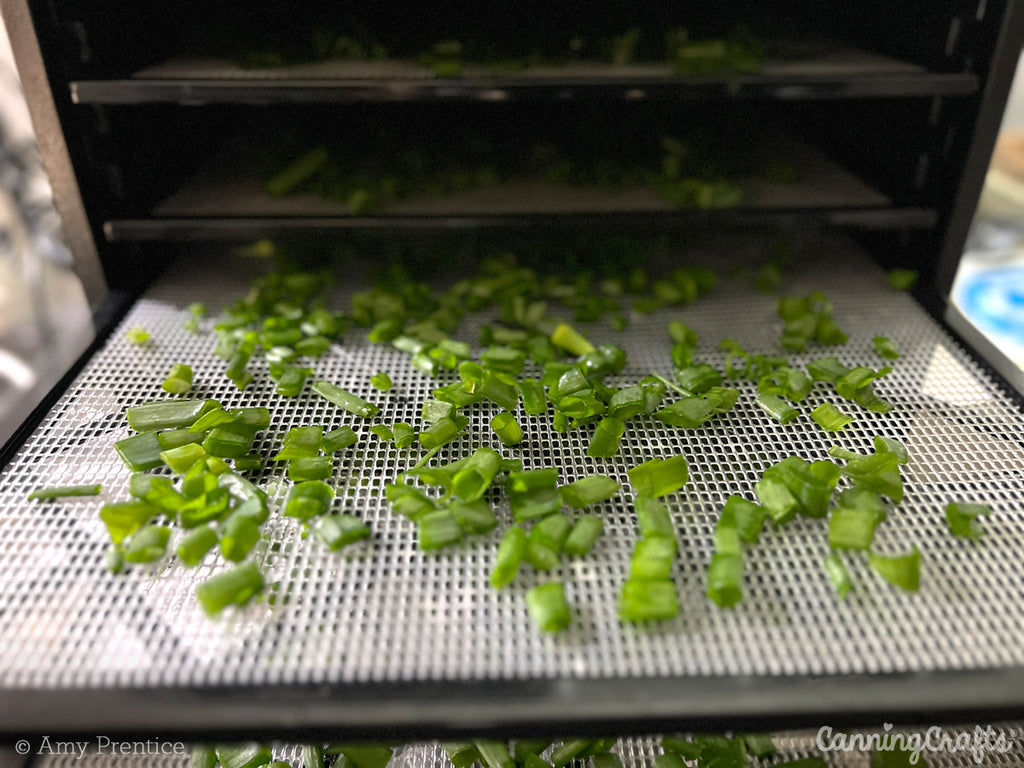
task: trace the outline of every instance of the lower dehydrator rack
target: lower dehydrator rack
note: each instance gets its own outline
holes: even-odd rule
[[[894,729],[881,724],[874,730],[856,730],[845,732],[827,725],[815,730],[785,731],[771,734],[775,755],[749,758],[749,768],[770,768],[790,761],[820,758],[828,768],[867,768],[874,750],[882,757],[906,749],[920,758],[912,764],[936,768],[974,768],[978,766],[1013,766],[1024,762],[1024,727],[1019,723],[987,723],[983,725],[930,726]],[[87,745],[85,753],[59,754],[52,742],[29,744],[29,749],[39,755],[32,764],[41,768],[183,768],[190,765],[190,746],[181,742],[119,742],[97,739]],[[451,768],[452,763],[439,743],[414,743],[396,747],[389,766],[393,768]],[[634,737],[619,740],[612,749],[624,768],[647,768],[663,753],[658,737]],[[273,759],[287,762],[294,768],[305,768],[300,747],[295,745],[272,745]],[[580,768],[591,764],[590,759],[578,758],[569,763],[570,768]]]
[[[500,530],[439,554],[418,551],[413,523],[390,512],[379,490],[420,455],[380,443],[366,427],[308,391],[294,399],[278,397],[263,373],[241,393],[226,379],[210,333],[182,329],[190,302],[205,301],[212,315],[242,295],[263,261],[185,256],[144,294],[0,474],[0,729],[10,734],[67,731],[246,734],[324,733],[418,737],[517,730],[645,732],[683,722],[707,730],[753,724],[816,724],[822,714],[871,723],[880,715],[961,721],[971,712],[1018,712],[1024,702],[1024,450],[1021,406],[907,294],[889,289],[884,272],[848,241],[824,236],[801,245],[800,265],[782,283],[786,296],[826,291],[849,343],[790,356],[795,365],[832,353],[846,365],[880,366],[871,337],[889,335],[903,354],[876,390],[895,405],[891,414],[874,414],[842,402],[858,419],[839,435],[824,433],[806,414],[830,395],[818,384],[795,422],[780,426],[754,406],[752,383],[738,382],[742,397],[733,411],[698,431],[632,423],[616,459],[585,458],[588,431],[560,434],[533,422],[521,447],[504,449],[488,429],[489,408],[472,410],[469,432],[444,454],[453,458],[483,443],[523,460],[526,469],[559,465],[561,483],[599,471],[620,480],[626,492],[590,510],[603,516],[606,531],[594,553],[543,576],[527,571],[501,592],[486,584],[497,540],[509,521],[507,504],[496,496]],[[366,548],[334,554],[276,513],[266,525],[268,547],[259,554],[269,587],[262,601],[211,622],[195,602],[195,585],[225,565],[209,560],[192,572],[172,563],[111,576],[102,566],[108,536],[97,515],[100,501],[127,499],[129,473],[112,449],[127,433],[124,409],[163,396],[159,383],[177,361],[194,366],[197,397],[215,397],[226,407],[267,405],[272,424],[255,449],[269,456],[289,426],[351,424],[362,438],[356,449],[341,454],[333,477],[341,507],[368,522],[374,536]],[[892,436],[907,444],[906,499],[877,531],[875,548],[891,554],[919,547],[923,556],[921,591],[902,594],[871,573],[862,558],[847,557],[855,589],[838,603],[821,568],[828,551],[824,521],[800,519],[777,531],[768,527],[746,557],[745,599],[733,610],[722,610],[703,597],[718,510],[732,492],[749,497],[763,469],[786,456],[824,459],[831,444],[869,453],[874,435]],[[657,455],[682,454],[689,460],[691,482],[666,500],[679,529],[681,549],[673,573],[683,610],[674,620],[648,626],[619,624],[616,602],[636,535],[625,470]],[[775,354],[780,327],[772,299],[722,271],[719,287],[692,306],[635,316],[624,333],[599,324],[585,328],[595,343],[618,343],[631,355],[622,382],[670,370],[667,320],[681,318],[701,336],[696,358],[722,368],[718,340],[731,336],[752,352]],[[419,406],[439,382],[411,369],[404,353],[368,343],[357,328],[315,364],[317,375],[382,405],[381,420],[419,422]],[[574,614],[572,627],[556,636],[540,634],[527,616],[523,593],[536,582],[562,579]],[[985,536],[976,543],[952,537],[942,510],[951,499],[990,504]],[[102,482],[103,497],[42,504],[25,500],[35,486]],[[277,508],[287,491],[284,470],[271,463],[257,479]],[[149,347],[131,345],[123,331],[140,325],[153,335]],[[369,376],[388,371],[396,385],[387,395],[370,388]],[[737,264],[754,257],[750,238],[728,249]],[[470,315],[457,335],[475,341],[481,317]],[[372,257],[339,273],[342,282],[373,267]]]

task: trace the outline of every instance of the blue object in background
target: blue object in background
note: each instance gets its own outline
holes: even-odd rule
[[[957,286],[957,301],[964,315],[981,330],[1003,336],[1019,344],[1024,344],[1024,265],[980,271],[960,279]]]

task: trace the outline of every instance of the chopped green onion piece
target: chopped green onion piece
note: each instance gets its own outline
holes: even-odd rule
[[[826,558],[823,565],[826,574],[835,591],[838,598],[842,601],[852,588],[849,572],[837,553],[830,553]]]
[[[259,540],[260,536],[259,525],[250,515],[244,515],[232,514],[225,523],[220,542],[220,549],[223,556],[231,562],[239,562],[245,558]]]
[[[165,555],[171,531],[168,526],[158,525],[147,525],[131,535],[128,543],[124,550],[124,559],[129,562],[138,563],[147,563],[156,561]]]
[[[799,501],[792,493],[785,483],[778,479],[761,477],[763,478],[755,484],[755,492],[762,505],[769,515],[775,525],[783,525],[793,519],[800,506]]]
[[[715,528],[714,533],[714,549],[715,553],[738,555],[742,554],[741,542],[738,531],[733,527],[719,523]]]
[[[757,758],[775,755],[777,751],[771,735],[766,733],[747,733],[739,736],[743,741],[745,745],[747,753]]]
[[[835,432],[839,431],[856,419],[843,413],[831,403],[826,402],[816,407],[810,414],[813,420],[823,429],[831,432]]]
[[[864,550],[870,549],[875,529],[881,520],[876,511],[865,507],[850,507],[840,506],[833,511],[829,519],[828,540],[830,547],[837,549],[842,548]]]
[[[701,749],[700,745],[675,736],[663,736],[661,740],[661,745],[664,750],[678,754],[686,760],[696,760],[700,757]]]
[[[389,375],[385,372],[379,372],[371,377],[370,382],[375,388],[381,391],[388,391],[392,388],[393,383]]]
[[[842,468],[842,473],[864,488],[888,496],[894,504],[899,504],[903,496],[902,480],[900,475],[898,454],[886,452],[850,459],[846,466]]]
[[[528,756],[537,756],[548,748],[551,744],[551,739],[521,739],[516,741],[513,753],[515,762],[521,765],[525,763]]]
[[[92,484],[88,485],[52,486],[33,490],[28,496],[28,500],[46,500],[69,497],[78,497],[95,496],[99,494],[102,488],[100,484]]]
[[[638,495],[654,498],[659,498],[682,488],[688,481],[689,477],[687,464],[684,456],[675,456],[662,459],[654,458],[627,471],[631,486]]]
[[[756,404],[771,417],[780,423],[784,424],[788,423],[799,416],[799,411],[780,397],[772,394],[760,393],[756,399]]]
[[[244,606],[256,595],[260,593],[264,586],[263,576],[256,562],[249,561],[210,578],[197,587],[197,597],[201,605],[208,615],[214,616],[230,605]]]
[[[175,429],[157,433],[160,450],[167,450],[178,447],[190,443],[202,443],[205,438],[204,434],[191,431],[190,429]]]
[[[655,536],[649,539],[641,539],[637,541],[632,554],[630,575],[631,579],[654,581],[666,580],[670,578],[672,566],[677,549],[675,540],[662,536]]]
[[[708,581],[707,590],[707,596],[722,608],[731,608],[742,599],[743,573],[743,564],[742,555],[736,554],[714,553],[710,561],[707,570]]]
[[[358,441],[358,437],[351,427],[345,425],[334,430],[322,434],[320,448],[325,454],[330,454],[355,445]]]
[[[878,397],[870,383],[856,391],[853,401],[867,410],[878,413],[889,413],[892,409],[892,404]]]
[[[130,343],[139,346],[145,346],[149,344],[151,340],[151,333],[140,327],[134,327],[125,331],[125,336]]]
[[[567,554],[578,557],[583,557],[589,553],[603,533],[604,529],[603,520],[593,516],[585,516],[578,519],[563,546],[563,551]]]
[[[405,422],[397,422],[392,425],[392,431],[396,448],[403,449],[410,447],[416,440],[416,434],[411,425]]]
[[[536,380],[527,378],[523,380],[519,383],[525,413],[529,415],[541,415],[546,413],[548,409],[548,403],[545,394],[543,384]]]
[[[485,534],[497,527],[498,519],[487,502],[479,498],[470,502],[456,501],[451,503],[448,509],[462,530],[467,533],[474,534]]]
[[[550,570],[558,565],[562,548],[572,529],[572,524],[563,514],[557,513],[543,518],[534,525],[528,537],[527,552],[527,558],[536,570]]]
[[[215,752],[213,748],[206,745],[193,745],[191,751],[191,768],[217,768],[218,760]]]
[[[182,394],[191,389],[193,382],[193,372],[190,366],[183,364],[174,364],[171,369],[167,377],[163,382],[161,386],[167,392],[173,394]]]
[[[301,754],[302,768],[325,768],[324,759],[324,748],[320,745],[303,745],[301,749]]]
[[[679,605],[676,587],[671,580],[654,581],[638,579],[628,579],[623,584],[619,599],[619,616],[622,621],[635,622],[670,619],[679,614]]]
[[[444,417],[435,422],[427,429],[420,432],[418,436],[421,446],[425,449],[430,450],[444,445],[455,439],[468,425],[468,418],[456,413],[452,418]]]
[[[393,756],[393,749],[387,746],[362,744],[358,745],[345,744],[338,749],[356,768],[386,768]]]
[[[850,372],[849,368],[839,362],[836,357],[823,357],[808,363],[807,368],[809,373],[814,381],[823,381],[833,383],[837,381]]]
[[[284,516],[297,518],[304,521],[326,513],[334,494],[333,488],[322,481],[314,480],[299,483],[293,486],[287,495],[284,512]]]
[[[297,482],[328,479],[333,472],[333,460],[331,456],[315,456],[293,459],[288,462],[287,476],[291,480]]]
[[[474,740],[474,744],[480,754],[483,764],[487,768],[514,768],[514,764],[509,753],[506,745],[500,742],[491,740]]]
[[[234,467],[235,471],[260,471],[263,467],[263,459],[261,455],[252,453],[235,458]]]
[[[208,456],[204,448],[197,444],[187,444],[180,447],[160,452],[160,459],[177,474],[183,474],[197,462],[205,460]]]
[[[436,549],[457,543],[463,539],[463,532],[453,514],[447,508],[428,512],[417,517],[416,521],[418,526],[419,548],[424,551]]]
[[[694,395],[703,393],[712,388],[722,385],[722,374],[710,365],[702,363],[674,370],[674,374],[679,385],[689,393]]]
[[[663,536],[675,542],[675,527],[665,505],[655,499],[639,495],[635,500],[635,506],[640,534],[647,539],[654,536]]]
[[[912,289],[918,280],[919,272],[913,269],[908,269],[896,268],[889,271],[888,276],[889,286],[896,290],[907,291]]]
[[[702,397],[686,397],[674,403],[670,406],[658,410],[654,415],[656,419],[670,426],[685,428],[698,428],[716,414],[716,408],[714,403]]]
[[[386,491],[388,500],[395,512],[412,520],[416,520],[422,515],[437,508],[435,503],[421,491],[413,486],[397,484],[387,484]]]
[[[467,768],[482,757],[474,744],[467,742],[442,742],[442,746],[449,758],[455,768]]]
[[[222,768],[258,768],[271,762],[272,756],[269,747],[257,744],[241,744],[229,746],[221,745],[216,746],[216,754]]]
[[[881,357],[885,359],[898,359],[900,354],[893,341],[887,337],[881,336],[875,336],[872,341],[876,353]]]
[[[479,499],[488,488],[501,467],[501,458],[497,452],[490,448],[480,447],[456,470],[451,482],[451,489],[458,498],[467,502]]]
[[[316,382],[311,386],[315,392],[343,410],[364,418],[371,418],[379,414],[380,408],[329,382],[321,380]]]
[[[592,745],[593,739],[572,739],[566,741],[561,745],[552,751],[550,757],[551,764],[556,768],[562,768],[582,753]]]
[[[547,632],[555,632],[567,629],[571,622],[571,616],[569,607],[565,597],[564,586],[561,582],[551,582],[546,584],[535,586],[526,593],[526,604],[532,619],[541,630]]]
[[[873,443],[876,453],[883,453],[887,452],[895,454],[899,464],[908,464],[909,456],[906,446],[900,440],[879,435],[873,438]]]
[[[856,399],[859,391],[869,386],[872,382],[885,376],[892,371],[892,367],[884,367],[876,371],[866,367],[856,367],[849,371],[835,382],[836,393],[845,399],[851,400]]]
[[[523,431],[513,415],[504,411],[495,415],[491,420],[490,425],[492,429],[498,436],[502,443],[507,446],[517,445],[523,441]]]
[[[275,393],[284,397],[297,397],[301,392],[307,379],[313,373],[313,369],[307,367],[289,366],[282,371],[280,376],[277,381],[275,389]]]
[[[653,762],[653,768],[686,768],[686,764],[681,756],[673,752],[666,752],[656,758]]]
[[[177,548],[177,555],[187,567],[195,567],[201,562],[207,553],[218,544],[218,533],[206,523],[197,527],[188,535],[182,539]]]
[[[592,352],[596,349],[588,340],[568,324],[561,323],[557,326],[551,335],[550,339],[553,344],[569,352],[570,354],[578,356]]]
[[[621,419],[614,416],[605,416],[597,425],[593,436],[588,446],[587,455],[593,458],[609,458],[615,456],[619,450],[619,445],[624,432],[624,423]]]
[[[383,424],[378,424],[370,427],[370,432],[377,436],[382,442],[392,442],[394,439],[394,434],[391,428]]]
[[[317,524],[315,531],[316,536],[334,552],[357,541],[368,539],[371,534],[369,527],[359,518],[349,514],[340,514],[321,517]]]
[[[253,437],[251,432],[243,431],[234,431],[226,428],[216,427],[211,430],[201,445],[209,456],[223,458],[235,458],[246,455],[252,449]]]
[[[143,432],[115,442],[114,447],[126,466],[133,471],[143,471],[160,466],[163,462],[161,454],[163,449],[156,434],[152,432]]]
[[[975,503],[959,502],[949,502],[945,510],[945,517],[949,530],[956,536],[967,538],[978,538],[986,532],[978,525],[977,517],[991,515],[991,510],[987,505]]]
[[[741,540],[746,543],[751,544],[757,543],[765,519],[767,515],[765,508],[737,495],[730,495],[724,505],[717,525],[735,528]]]
[[[620,491],[620,484],[606,475],[592,475],[580,479],[559,488],[559,492],[566,503],[575,509],[580,509],[610,498]]]
[[[323,434],[323,426],[313,425],[314,426],[292,427],[285,435],[281,450],[271,460],[280,461],[315,457],[319,455]]]
[[[317,357],[321,355],[329,349],[331,345],[330,339],[320,335],[314,335],[302,339],[295,343],[295,350],[301,355],[312,357]]]
[[[527,534],[522,528],[513,527],[508,529],[499,545],[495,560],[495,564],[490,575],[490,582],[493,588],[500,588],[510,583],[514,580],[520,566],[526,555],[528,540]]]
[[[907,591],[915,591],[919,588],[920,576],[920,552],[915,545],[911,553],[905,555],[890,557],[880,555],[873,552],[868,553],[869,565],[889,583]]]

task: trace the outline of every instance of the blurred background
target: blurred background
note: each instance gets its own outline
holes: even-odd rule
[[[6,442],[87,347],[95,334],[82,287],[71,270],[70,257],[62,242],[59,217],[53,207],[46,176],[40,164],[31,125],[5,30],[0,22],[0,445]],[[951,299],[965,316],[1024,371],[1024,79],[1020,65],[984,191]]]

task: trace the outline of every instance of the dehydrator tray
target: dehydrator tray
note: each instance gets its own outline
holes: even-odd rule
[[[940,726],[887,729],[881,724],[874,730],[854,730],[849,733],[850,739],[837,738],[839,730],[826,725],[817,730],[784,731],[772,734],[776,755],[749,759],[749,768],[769,768],[789,761],[820,757],[829,768],[867,768],[874,749],[883,757],[907,746],[921,758],[914,764],[934,768],[975,768],[979,766],[1015,766],[1024,761],[1024,724],[1013,722],[971,725]],[[84,754],[67,747],[67,753],[61,754],[52,746],[35,745],[38,756],[32,764],[41,768],[186,768],[190,765],[189,744],[152,741],[123,744],[108,740],[87,743]],[[439,743],[415,743],[396,747],[389,766],[396,768],[451,768],[451,762]],[[663,753],[659,737],[621,738],[612,749],[625,768],[648,768]],[[295,768],[304,768],[300,747],[293,745],[272,745],[273,759],[286,761]],[[588,759],[577,759],[569,764],[570,768],[585,768],[593,763]]]
[[[846,365],[881,365],[871,349],[874,334],[891,336],[903,355],[876,389],[895,406],[887,416],[856,410],[857,421],[838,436],[823,432],[805,415],[828,396],[820,384],[804,404],[802,418],[783,427],[758,411],[748,383],[734,411],[696,432],[649,425],[630,428],[616,459],[586,459],[588,434],[531,426],[521,447],[506,450],[492,438],[488,409],[474,410],[468,436],[451,446],[450,457],[483,443],[522,458],[526,469],[558,464],[562,483],[598,471],[626,482],[626,469],[656,455],[685,454],[691,482],[667,500],[680,532],[681,551],[674,572],[682,609],[678,618],[652,626],[623,625],[617,619],[617,596],[637,533],[628,493],[597,506],[607,529],[594,553],[541,577],[528,570],[510,587],[496,592],[486,582],[498,538],[510,519],[499,496],[500,531],[438,554],[417,551],[413,524],[389,511],[378,491],[418,455],[381,445],[366,427],[308,391],[297,399],[278,398],[262,375],[242,393],[226,380],[210,336],[181,329],[187,304],[205,300],[212,314],[242,294],[261,262],[186,257],[145,293],[0,474],[0,729],[6,733],[69,731],[340,734],[438,737],[441,733],[530,730],[642,732],[689,723],[702,730],[745,724],[815,723],[823,710],[853,721],[883,716],[956,719],[951,713],[1019,711],[1024,703],[1024,417],[1016,401],[906,294],[889,290],[884,273],[846,241],[828,239],[805,247],[803,263],[782,285],[789,296],[825,289],[850,340],[845,346],[790,357],[797,364],[833,351]],[[270,546],[259,555],[270,587],[263,601],[211,622],[195,603],[194,586],[224,565],[205,565],[191,572],[173,564],[111,576],[101,565],[108,537],[97,515],[99,500],[29,503],[27,491],[46,484],[103,483],[105,500],[126,499],[129,474],[111,448],[125,434],[124,408],[161,397],[160,382],[176,361],[195,367],[197,396],[216,397],[227,407],[258,404],[270,407],[273,425],[257,448],[269,453],[291,425],[351,423],[362,436],[358,451],[342,455],[334,475],[342,508],[364,518],[375,534],[367,548],[334,555],[280,516],[268,523]],[[729,493],[749,497],[763,468],[791,454],[819,460],[833,443],[866,452],[878,433],[903,440],[912,457],[904,470],[906,499],[876,534],[876,548],[894,554],[918,545],[924,557],[920,592],[903,594],[874,577],[860,558],[848,558],[855,587],[845,602],[837,602],[820,565],[828,552],[823,521],[801,520],[765,534],[746,556],[746,598],[733,610],[722,610],[703,597],[714,522]],[[713,294],[684,309],[635,316],[626,332],[589,328],[593,341],[620,344],[631,354],[624,381],[670,369],[666,321],[679,317],[701,335],[697,358],[722,368],[717,341],[730,335],[752,352],[775,353],[780,329],[772,299],[725,277]],[[318,375],[383,405],[382,419],[418,422],[419,406],[438,382],[412,370],[404,354],[366,342],[356,330],[316,363]],[[526,588],[548,579],[563,579],[574,616],[570,630],[553,637],[535,630],[524,607]],[[990,504],[986,536],[977,543],[954,538],[946,528],[942,509],[952,499]],[[271,465],[258,481],[271,487],[275,506],[285,494],[284,470]],[[390,371],[396,388],[384,397],[371,388],[368,377],[379,370]],[[122,331],[138,325],[153,333],[149,348],[130,345]],[[366,267],[349,263],[341,273],[344,292],[360,286],[344,282]],[[469,318],[459,335],[475,340],[479,318]],[[740,262],[753,255],[742,243],[727,251]]]
[[[274,68],[242,69],[226,59],[182,56],[144,68],[123,79],[73,81],[70,86],[72,100],[77,103],[145,103],[160,102],[209,103],[239,101],[371,100],[464,99],[491,101],[519,98],[587,98],[599,94],[603,97],[635,99],[664,97],[811,98],[973,95],[978,90],[977,78],[969,73],[931,72],[920,66],[839,44],[825,46],[811,55],[796,58],[767,60],[759,72],[696,76],[676,76],[668,64],[658,63],[622,65],[580,62],[556,66],[534,66],[518,71],[501,73],[485,66],[467,64],[456,78],[435,78],[431,69],[406,60],[358,61],[328,61]]]

